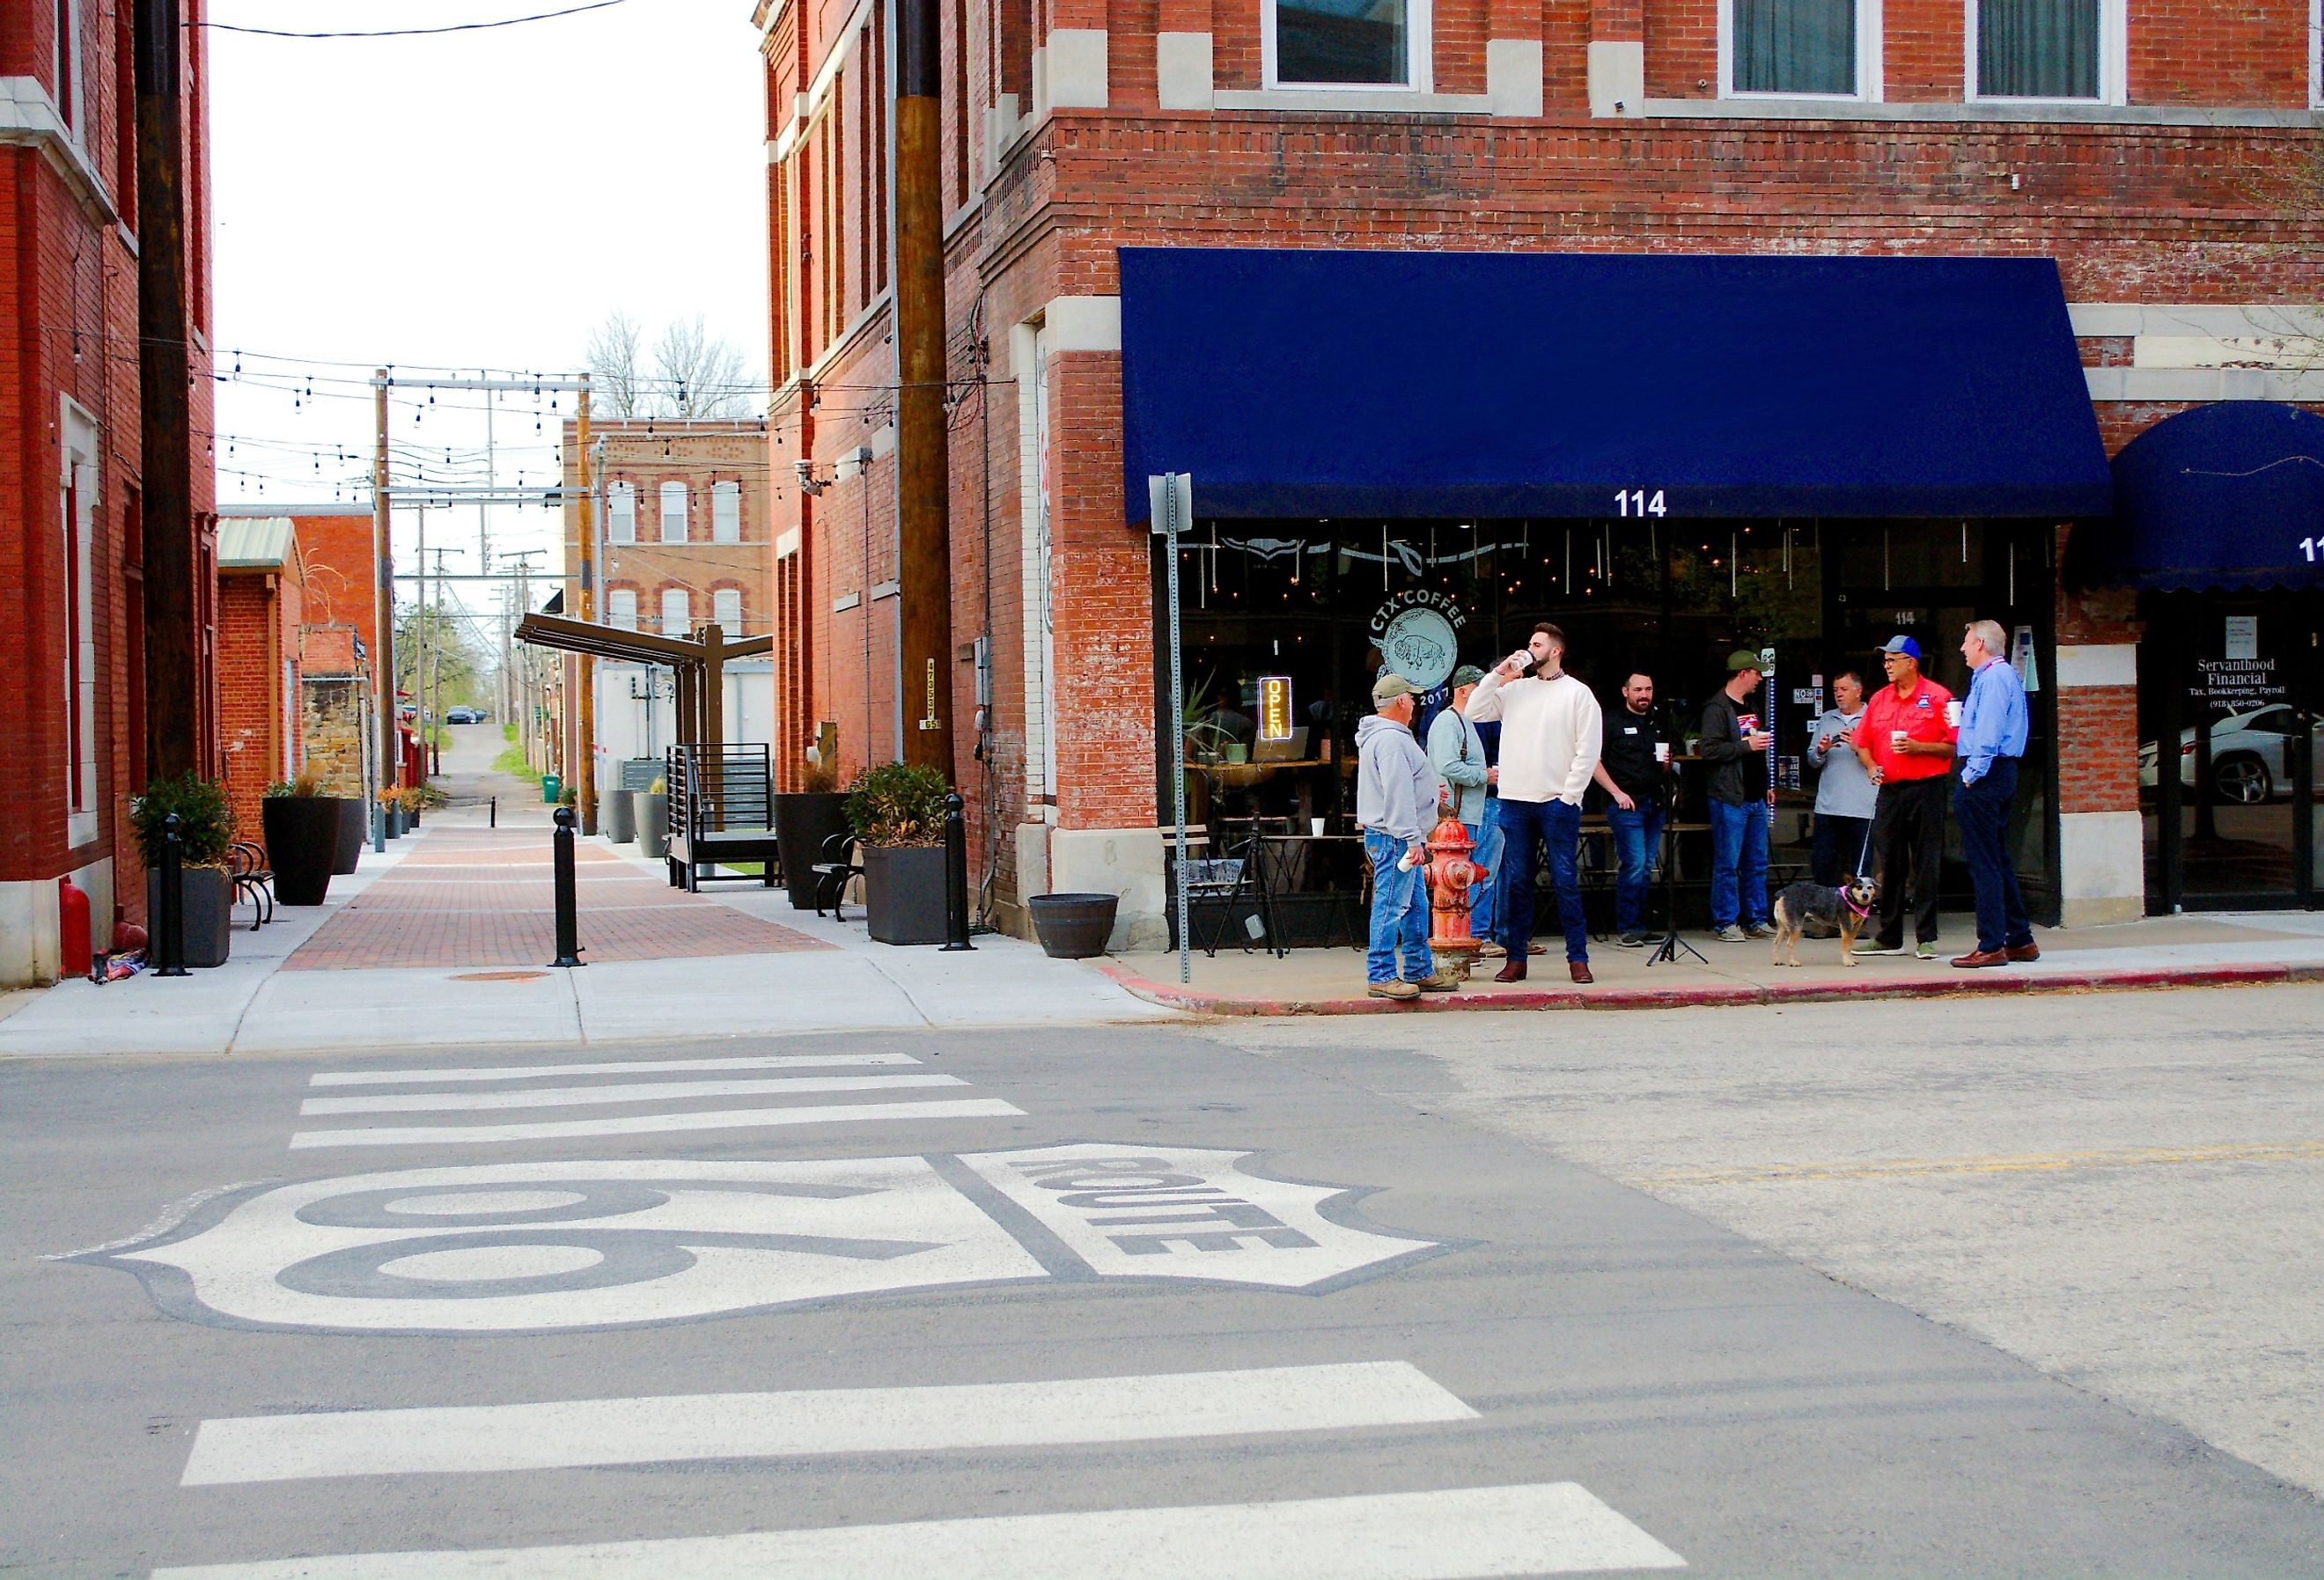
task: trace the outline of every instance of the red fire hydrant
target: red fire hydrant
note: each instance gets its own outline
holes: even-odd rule
[[[1430,949],[1440,957],[1439,967],[1464,981],[1477,956],[1480,943],[1471,932],[1471,890],[1482,875],[1470,856],[1475,846],[1463,824],[1447,809],[1425,843],[1432,855],[1425,870],[1430,888],[1432,919]]]

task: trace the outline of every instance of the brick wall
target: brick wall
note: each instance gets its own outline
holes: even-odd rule
[[[217,672],[225,779],[242,839],[262,839],[259,803],[266,786],[295,772],[301,748],[294,725],[301,707],[300,663],[303,601],[300,578],[294,568],[279,573],[236,571],[222,575]]]

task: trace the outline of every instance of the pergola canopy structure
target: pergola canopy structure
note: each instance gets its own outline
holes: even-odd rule
[[[515,639],[535,645],[624,662],[667,665],[675,672],[677,698],[676,741],[681,744],[717,744],[723,741],[723,670],[725,661],[771,652],[772,634],[728,640],[715,622],[701,625],[689,637],[673,637],[537,613],[523,615],[515,632]]]

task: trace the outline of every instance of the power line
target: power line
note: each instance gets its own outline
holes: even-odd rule
[[[485,22],[476,22],[423,28],[365,31],[303,32],[280,30],[206,21],[186,23],[224,32],[274,38],[303,40],[369,39],[435,35],[503,28],[567,16],[623,4],[625,0],[594,0],[586,4],[551,12]]]

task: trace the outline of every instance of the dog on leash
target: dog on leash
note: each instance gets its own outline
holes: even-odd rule
[[[1851,875],[1842,886],[1831,887],[1803,881],[1790,884],[1777,895],[1772,910],[1776,934],[1773,959],[1775,964],[1799,966],[1795,949],[1803,929],[1813,923],[1835,929],[1840,940],[1840,964],[1851,967],[1857,965],[1852,948],[1858,932],[1873,910],[1877,886],[1872,878]]]

